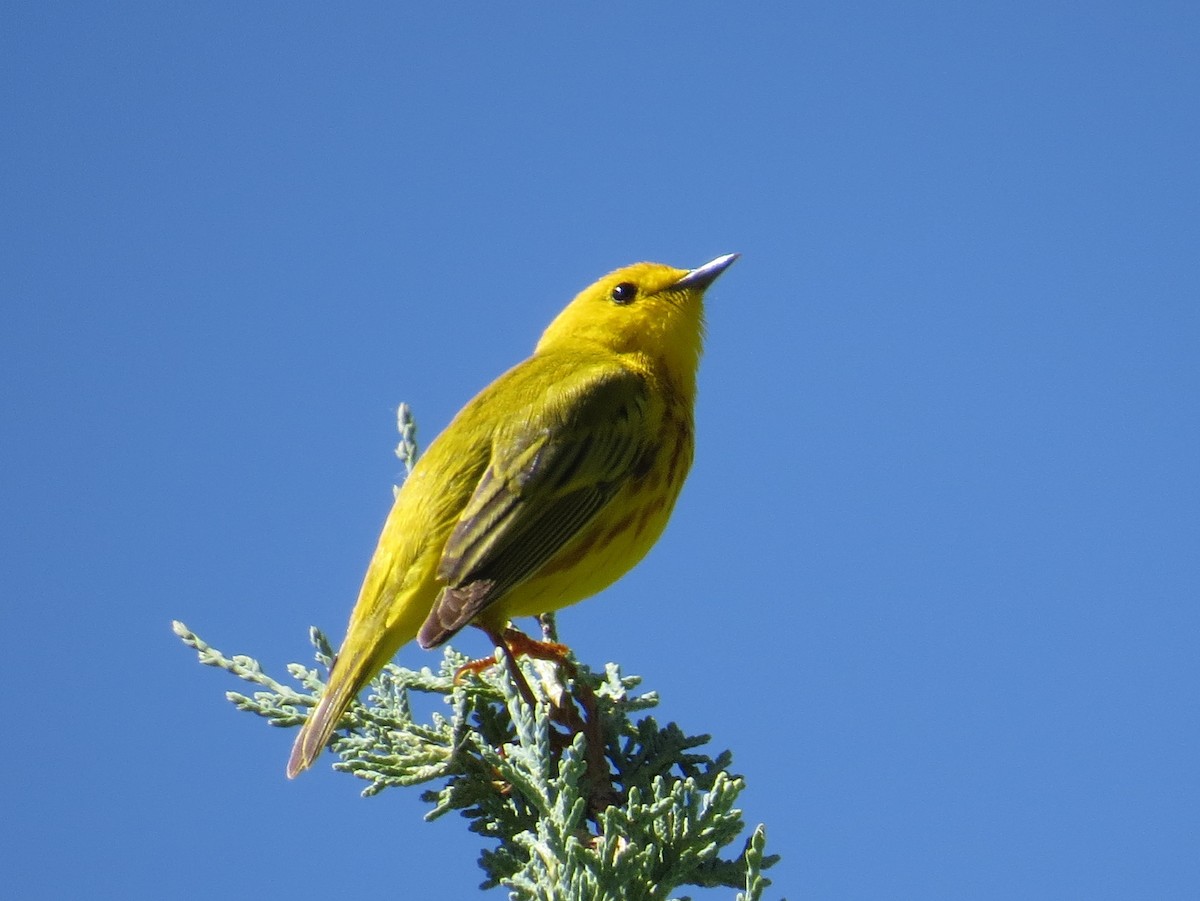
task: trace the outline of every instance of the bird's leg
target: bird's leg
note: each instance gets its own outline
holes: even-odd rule
[[[533,691],[518,664],[516,657],[521,651],[510,646],[509,633],[524,634],[510,627],[502,633],[498,633],[484,626],[480,626],[494,646],[501,648],[506,660],[508,670],[513,681],[523,698],[531,707],[535,705],[536,701]],[[468,662],[456,672],[455,681],[459,680],[466,671],[477,674],[495,664],[495,657]]]
[[[501,636],[501,640],[512,655],[529,657],[553,662],[564,668],[569,677],[574,677],[577,671],[574,665],[569,659],[570,649],[564,644],[552,641],[539,641],[531,638],[516,628],[509,626]]]
[[[454,684],[461,683],[467,674],[478,676],[498,663],[494,656],[490,656],[471,660],[457,668],[454,677]],[[489,637],[492,641],[494,647],[504,646],[489,632]]]
[[[494,646],[502,648],[514,674],[514,682],[518,678],[520,671],[513,668],[516,656],[526,656],[556,663],[564,668],[572,678],[577,672],[568,657],[570,650],[566,645],[551,641],[539,641],[532,639],[516,628],[509,626],[501,634],[482,626],[478,626],[487,636]],[[467,674],[478,675],[496,664],[494,656],[472,660],[458,668],[455,674],[455,682],[459,682]]]
[[[505,656],[508,670],[522,698],[533,707],[535,703],[535,695],[517,661],[517,657],[524,656],[551,662],[561,668],[569,679],[577,677],[577,669],[568,656],[571,652],[567,646],[556,642],[535,640],[510,625],[501,633],[479,624],[475,624],[487,635],[493,646],[501,648]],[[569,737],[586,729],[587,725],[570,702],[563,704],[550,698],[550,718],[570,732],[566,737],[552,729],[551,741],[560,752],[569,742]],[[468,673],[478,675],[497,663],[494,656],[471,661],[459,668],[455,675],[455,682],[459,681]]]
[[[584,733],[586,740],[586,756],[591,786],[589,793],[589,812],[595,817],[612,804],[620,801],[620,793],[613,787],[609,767],[605,755],[605,744],[596,696],[590,686],[578,678],[578,671],[575,665],[567,656],[570,648],[555,641],[536,641],[515,628],[508,627],[501,637],[508,652],[510,667],[516,670],[515,656],[520,655],[551,661],[559,666],[575,683],[573,693],[579,707],[569,702],[562,704],[552,703],[550,713],[552,720],[569,730],[568,736],[555,736],[565,747],[570,737],[580,732]]]
[[[523,699],[532,706],[535,702],[535,695],[517,661],[518,656],[550,661],[560,667],[566,677],[574,680],[573,699],[564,698],[562,704],[550,698],[549,714],[552,721],[567,730],[566,734],[551,728],[549,737],[556,756],[566,749],[574,735],[582,732],[586,738],[586,756],[589,782],[588,801],[589,815],[599,823],[599,816],[608,806],[621,801],[621,794],[613,784],[607,759],[598,702],[594,692],[586,682],[579,679],[577,667],[569,658],[569,647],[558,642],[534,640],[519,630],[510,626],[499,632],[480,625],[494,646],[502,649],[509,672]],[[455,676],[456,682],[468,673],[477,675],[497,663],[495,656],[472,661],[460,667]]]

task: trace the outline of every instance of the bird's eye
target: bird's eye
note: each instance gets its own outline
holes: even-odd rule
[[[632,302],[635,298],[637,294],[637,286],[630,282],[622,282],[614,287],[611,292],[611,298],[616,304],[624,305]]]

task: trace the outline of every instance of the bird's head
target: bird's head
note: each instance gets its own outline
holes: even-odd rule
[[[663,365],[676,377],[694,380],[704,338],[703,295],[714,280],[738,258],[739,254],[726,254],[696,269],[685,270],[655,263],[637,263],[608,274],[578,294],[547,328],[537,346],[537,352],[593,347],[617,353],[641,355],[656,365]]]

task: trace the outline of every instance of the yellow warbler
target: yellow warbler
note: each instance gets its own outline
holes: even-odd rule
[[[612,272],[579,294],[546,329],[532,356],[498,378],[467,404],[420,458],[398,493],[370,564],[324,695],[298,735],[286,770],[290,778],[310,766],[321,752],[354,696],[414,636],[423,649],[438,646],[468,624],[478,625],[497,643],[511,618],[556,610],[593,595],[620,578],[648,552],[665,527],[693,459],[693,408],[703,337],[703,292],[738,256],[730,253],[691,271],[643,262]]]

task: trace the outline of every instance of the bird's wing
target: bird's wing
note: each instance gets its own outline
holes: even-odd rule
[[[647,427],[648,393],[645,381],[637,374],[615,365],[587,368],[549,386],[533,405],[508,421],[516,424],[499,430],[493,440],[491,459],[446,544],[437,575],[446,584],[417,639],[424,648],[439,644],[547,562],[597,514],[627,480],[645,471],[653,455],[655,438]]]

